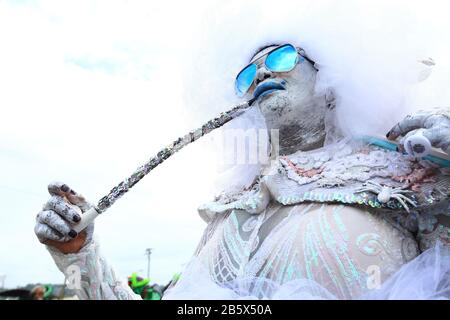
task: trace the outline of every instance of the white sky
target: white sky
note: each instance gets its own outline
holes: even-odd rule
[[[64,181],[94,203],[162,147],[192,127],[193,122],[189,122],[183,105],[179,71],[183,51],[190,36],[189,31],[196,19],[191,20],[197,11],[182,2],[158,1],[0,1],[0,274],[7,274],[5,286],[12,287],[33,282],[62,282],[63,278],[45,249],[37,240],[33,232],[34,218],[48,197],[46,186],[52,180]],[[196,212],[197,205],[209,200],[208,171],[213,167],[201,159],[203,150],[201,143],[174,157],[144,180],[97,221],[96,232],[105,255],[123,278],[135,271],[146,273],[145,247],[154,247],[151,266],[151,280],[164,284],[177,272],[193,253],[205,225]],[[189,16],[184,14],[193,9]]]
[[[333,84],[342,96],[339,110],[348,123],[360,123],[362,128],[388,130],[406,111],[398,107],[404,99],[405,79],[417,71],[410,71],[411,63],[417,66],[417,57],[432,56],[439,66],[448,64],[450,26],[447,1],[312,1],[234,0],[146,1],[142,0],[66,1],[0,0],[0,275],[6,274],[6,287],[13,287],[29,283],[62,282],[63,278],[43,246],[36,239],[33,230],[35,216],[48,198],[46,185],[53,180],[64,181],[94,203],[163,146],[227,107],[233,100],[233,78],[258,46],[281,41],[290,41],[303,47],[321,64],[322,85]],[[179,153],[149,175],[96,221],[96,231],[104,254],[123,278],[135,271],[145,274],[146,266],[145,248],[152,247],[151,279],[163,285],[190,259],[206,225],[195,212],[198,205],[210,200],[218,163],[210,136]],[[407,107],[435,105],[450,100],[448,70],[432,73],[432,77]],[[380,121],[374,114],[387,120]]]

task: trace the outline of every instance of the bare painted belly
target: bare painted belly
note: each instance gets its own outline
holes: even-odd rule
[[[237,278],[266,278],[281,284],[297,279],[309,279],[319,284],[339,298],[354,298],[380,284],[404,264],[419,254],[416,241],[408,232],[396,228],[386,221],[359,208],[340,205],[320,204],[304,204],[292,206],[270,205],[262,214],[251,215],[244,211],[235,210],[225,215],[219,215],[208,226],[197,255],[207,265],[214,280],[219,283],[230,281]]]

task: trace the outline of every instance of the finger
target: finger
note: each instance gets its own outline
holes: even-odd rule
[[[428,138],[433,147],[437,148],[441,148],[444,152],[449,153],[450,153],[450,127],[448,126],[436,126],[429,129],[423,130],[423,135],[427,138]]]
[[[400,136],[402,136],[413,130],[423,128],[427,129],[440,122],[445,120],[444,116],[440,114],[436,114],[428,112],[420,112],[413,115],[409,115],[404,119],[395,125],[386,135],[388,139],[393,140]]]
[[[38,214],[37,219],[38,223],[45,224],[51,228],[55,230],[64,236],[68,236],[71,238],[75,238],[77,235],[77,231],[73,230],[69,223],[60,216],[55,212],[50,210],[45,210],[47,211],[42,211]]]
[[[75,206],[71,205],[65,201],[63,197],[57,195],[53,195],[50,199],[44,206],[43,210],[50,210],[54,211],[68,221],[78,223],[81,219],[80,213]]]
[[[399,138],[398,147],[398,151],[405,153],[406,152],[405,147],[405,141],[410,137],[417,134],[423,133],[424,130],[422,129],[416,129],[418,130],[413,130],[409,132],[400,139]]]
[[[62,182],[54,181],[56,182],[51,182],[48,186],[48,190],[51,195],[58,195],[63,196],[65,188],[68,188],[68,186],[67,186]],[[63,187],[64,186],[66,187]]]
[[[35,226],[34,231],[38,238],[41,243],[45,243],[48,241],[46,240],[51,240],[61,242],[65,242],[70,240],[71,239],[67,237],[58,232],[47,225],[41,223],[37,223]]]
[[[53,182],[48,185],[48,190],[51,195],[56,195],[67,198],[68,201],[73,204],[81,208],[82,212],[84,212],[88,210],[91,206],[82,195],[78,193],[71,188],[66,184],[61,182]]]
[[[450,144],[450,127],[444,127],[433,127],[429,129],[422,129],[414,130],[408,133],[402,138],[400,140],[398,144],[403,145],[406,139],[416,134],[421,134],[429,140],[432,146],[436,148],[440,148],[444,151],[448,151]]]
[[[45,240],[45,244],[47,245],[55,248],[63,254],[76,253],[83,247],[86,242],[86,234],[85,232],[81,232],[78,237],[69,241],[65,242],[57,241],[49,239]]]
[[[422,128],[425,121],[431,115],[428,113],[417,113],[419,114],[410,115],[406,116],[403,120],[397,123],[386,135],[388,139],[393,140],[402,135],[404,135],[413,130],[417,129]]]

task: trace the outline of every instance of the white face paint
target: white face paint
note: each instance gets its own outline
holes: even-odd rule
[[[301,57],[299,62],[294,69],[289,72],[271,72],[262,64],[258,68],[256,78],[252,86],[247,93],[245,97],[249,99],[252,98],[256,89],[263,84],[272,81],[282,84],[286,90],[277,90],[260,95],[256,102],[265,118],[268,129],[278,129],[280,141],[280,154],[290,154],[299,150],[311,150],[322,146],[325,138],[325,131],[324,120],[327,109],[327,104],[324,96],[316,96],[314,92],[317,71],[313,67],[308,61]],[[275,48],[277,46],[271,46],[256,54],[250,62],[253,62],[262,57]]]

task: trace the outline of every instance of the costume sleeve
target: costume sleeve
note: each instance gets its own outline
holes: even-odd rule
[[[99,252],[99,245],[94,239],[75,254],[64,254],[51,247],[47,247],[59,270],[65,274],[67,287],[75,291],[79,299],[86,300],[137,300],[142,298],[139,295],[135,294],[127,284],[122,282],[117,276],[112,268]]]

